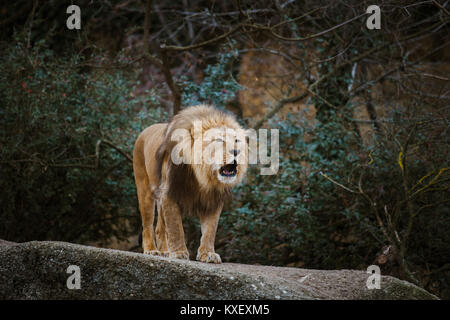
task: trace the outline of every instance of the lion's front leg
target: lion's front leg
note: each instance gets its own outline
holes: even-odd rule
[[[178,205],[171,200],[166,194],[162,200],[161,210],[163,215],[166,230],[167,234],[167,241],[169,253],[169,257],[172,258],[185,259],[189,260],[189,253],[185,244],[184,231],[183,229],[181,212]]]
[[[214,213],[205,215],[200,215],[201,228],[202,234],[200,246],[199,246],[196,259],[199,261],[209,263],[221,263],[221,259],[219,255],[215,252],[214,247],[215,237],[221,211],[222,211],[222,206]]]

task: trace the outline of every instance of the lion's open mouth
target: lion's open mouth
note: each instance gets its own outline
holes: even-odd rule
[[[232,177],[236,175],[237,173],[237,164],[235,160],[233,163],[222,166],[219,170],[220,175],[226,177]]]

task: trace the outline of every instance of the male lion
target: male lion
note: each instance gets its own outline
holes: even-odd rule
[[[196,259],[203,262],[221,263],[221,259],[214,249],[215,237],[220,214],[225,200],[229,197],[231,187],[240,182],[246,173],[248,156],[246,139],[243,130],[232,115],[207,105],[201,105],[184,109],[172,118],[169,123],[155,124],[145,129],[139,136],[135,144],[133,159],[133,166],[143,227],[143,249],[146,254],[166,256],[176,258],[189,259],[189,254],[185,243],[182,219],[183,215],[197,215],[200,219],[202,235]],[[158,212],[157,224],[155,234],[153,228],[155,204]]]

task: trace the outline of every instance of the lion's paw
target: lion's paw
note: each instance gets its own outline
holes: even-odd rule
[[[161,256],[164,257],[169,257],[170,253],[169,251],[161,251]]]
[[[204,253],[198,253],[196,260],[207,263],[214,263],[218,264],[222,263],[221,259],[219,254],[212,252],[208,252]]]
[[[188,260],[189,260],[189,255],[188,251],[176,251],[172,252],[169,252],[169,258],[183,259]]]
[[[159,256],[161,255],[161,252],[158,250],[146,250],[145,249],[144,254],[148,255]]]

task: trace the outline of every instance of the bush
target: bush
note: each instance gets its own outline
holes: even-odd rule
[[[352,157],[345,157],[347,146],[355,143],[355,137],[340,129],[339,123],[318,124],[314,129],[290,116],[286,121],[273,120],[269,127],[280,128],[280,168],[278,174],[273,176],[259,176],[259,168],[255,167],[250,170],[247,183],[242,185],[234,192],[238,201],[223,216],[223,229],[221,235],[230,241],[226,248],[229,259],[255,263],[281,265],[293,264],[327,268],[348,263],[336,249],[337,244],[330,240],[330,236],[337,230],[344,233],[341,222],[348,212],[333,184],[323,179],[318,172],[336,168],[337,159],[342,159],[346,162],[341,165],[351,166],[357,160]],[[315,135],[314,141],[306,143],[303,139],[306,133]],[[357,261],[353,265],[361,265],[363,261],[355,257]]]
[[[284,120],[273,119],[269,127],[280,129],[280,170],[276,176],[260,176],[258,166],[251,167],[246,182],[234,190],[234,201],[228,204],[221,217],[215,248],[225,261],[326,269],[365,269],[375,261],[383,247],[393,247],[392,270],[383,272],[416,282],[442,297],[449,297],[450,280],[447,259],[450,254],[448,195],[449,170],[448,159],[448,109],[423,100],[411,100],[408,106],[386,115],[390,121],[379,123],[380,130],[375,135],[373,145],[364,145],[352,119],[353,104],[337,94],[339,87],[347,87],[347,75],[323,85],[321,96],[341,108],[334,110],[313,101],[319,112],[315,125],[311,126],[298,115],[290,115]],[[156,91],[141,97],[134,95],[136,73],[119,57],[115,64],[125,68],[111,69],[98,52],[87,58],[75,55],[64,58],[55,54],[41,41],[28,49],[18,37],[14,43],[2,46],[0,66],[0,133],[1,189],[0,238],[16,241],[41,240],[59,240],[83,243],[90,241],[105,241],[112,236],[121,239],[137,234],[141,227],[131,164],[127,157],[139,132],[150,124],[167,120],[167,115],[157,107]],[[197,84],[190,79],[183,79],[183,106],[211,101],[222,109],[239,88],[227,71],[234,56],[230,48],[224,48],[216,63],[207,67],[203,83]],[[199,244],[200,232],[198,219],[185,219],[189,251],[194,255]],[[92,60],[98,67],[90,67]]]
[[[136,195],[131,162],[123,155],[130,154],[137,135],[144,127],[162,119],[166,116],[154,104],[151,93],[141,98],[133,96],[135,72],[112,71],[102,68],[90,70],[87,59],[76,55],[66,58],[56,55],[41,41],[28,50],[19,37],[15,43],[8,46],[1,52],[0,72],[0,92],[2,104],[0,120],[1,166],[0,204],[2,209],[0,216],[0,238],[21,241],[50,239],[76,242],[101,241],[114,236],[121,240],[134,233],[141,227],[139,215],[136,211]],[[145,106],[149,107],[148,112],[135,115]],[[89,58],[99,61],[101,56],[96,54]]]
[[[236,92],[240,89],[240,85],[233,79],[232,74],[226,70],[230,70],[233,61],[237,55],[237,52],[233,49],[232,45],[225,45],[219,53],[217,61],[214,65],[208,65],[204,71],[204,78],[200,84],[196,84],[192,79],[184,78],[182,82],[183,87],[182,102],[182,106],[191,106],[206,103],[211,104],[223,110],[228,102],[235,98]]]
[[[448,123],[439,106],[424,100],[411,100],[409,105],[386,111],[386,117],[392,121],[378,123],[379,130],[373,130],[375,144],[364,144],[357,125],[351,117],[354,105],[337,94],[340,86],[347,87],[349,76],[345,74],[329,81],[322,94],[335,105],[342,105],[341,109],[333,109],[314,98],[313,103],[320,111],[313,126],[299,115],[290,114],[285,121],[273,119],[268,127],[280,129],[280,170],[275,176],[260,176],[258,166],[251,167],[246,182],[233,191],[234,201],[228,204],[221,216],[216,242],[216,249],[225,261],[244,263],[329,269],[352,268],[365,270],[370,264],[380,264],[383,274],[389,274],[414,282],[443,297],[447,296],[450,279],[445,272],[445,257],[449,256],[450,245],[448,211],[445,193],[448,189],[448,139],[445,134]],[[232,83],[222,67],[227,64],[222,62],[210,68],[205,83],[187,85],[184,95],[185,101],[197,101],[216,96],[221,84]],[[193,254],[199,245],[200,231],[198,220],[186,219],[188,247]],[[384,266],[378,259],[386,247],[391,247],[389,260]],[[430,263],[440,272],[428,271]],[[240,87],[229,86],[232,93]],[[216,101],[221,107],[223,101]]]
[[[432,263],[435,268],[443,267],[450,252],[448,209],[446,195],[448,188],[448,153],[442,149],[447,139],[444,134],[448,127],[447,121],[430,112],[418,112],[418,105],[412,104],[405,110],[393,112],[388,116],[398,121],[382,125],[383,131],[377,135],[375,145],[365,146],[347,119],[342,116],[351,103],[337,113],[330,109],[327,122],[318,121],[313,128],[291,116],[285,121],[271,122],[270,127],[280,129],[280,170],[276,176],[260,176],[258,168],[251,168],[247,183],[234,190],[235,200],[222,215],[218,235],[218,251],[228,261],[326,269],[353,268],[365,270],[371,264],[382,264],[375,260],[383,247],[392,246],[394,255],[390,270],[382,269],[383,274],[391,274],[417,283],[445,297],[450,279],[445,273],[430,273],[427,267]],[[305,142],[305,136],[312,137],[312,141]],[[405,196],[404,189],[405,185],[409,192]]]

